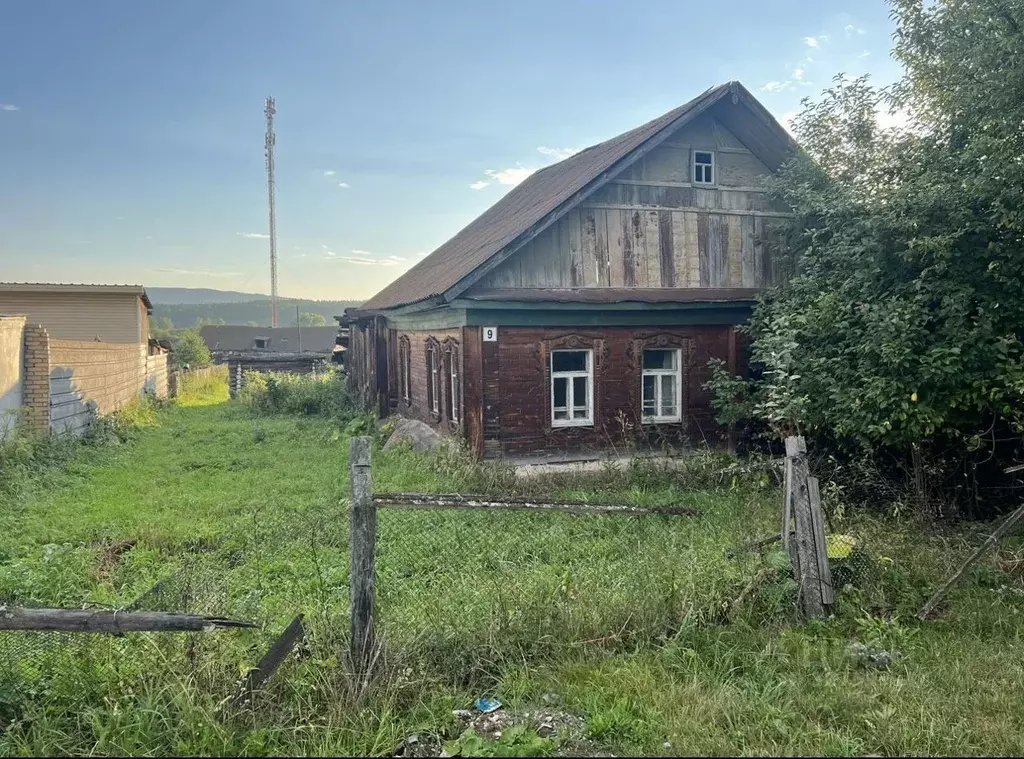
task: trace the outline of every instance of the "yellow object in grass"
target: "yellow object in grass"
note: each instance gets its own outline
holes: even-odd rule
[[[827,555],[829,560],[840,560],[848,558],[852,553],[857,543],[856,539],[848,535],[828,535],[826,538]]]

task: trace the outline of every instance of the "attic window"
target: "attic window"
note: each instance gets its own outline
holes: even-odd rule
[[[694,163],[693,180],[694,184],[714,184],[714,153],[711,151],[694,151],[693,155]]]
[[[258,350],[262,350],[267,349],[269,340],[269,338],[262,337],[254,338],[254,348]]]

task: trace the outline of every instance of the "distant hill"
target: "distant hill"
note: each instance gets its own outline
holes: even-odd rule
[[[270,304],[268,300],[221,303],[154,303],[153,318],[169,317],[175,329],[188,328],[207,323],[220,324],[269,326],[271,321]],[[334,317],[342,314],[346,308],[359,305],[360,301],[321,301],[290,299],[281,301],[279,305],[279,326],[293,326],[296,322],[296,306],[301,313],[322,314],[327,325],[335,325]]]
[[[261,294],[200,288],[149,287],[145,288],[153,304],[201,304],[232,303],[252,301],[269,300],[270,296]]]
[[[154,307],[153,320],[168,317],[176,329],[189,328],[203,323],[269,326],[271,319],[269,296],[265,295],[200,288],[179,288],[154,287],[146,288]],[[335,325],[333,317],[342,314],[345,308],[359,305],[360,301],[324,301],[301,299],[282,298],[279,303],[279,322],[281,326],[293,326],[296,321],[296,311],[322,315],[328,325]]]

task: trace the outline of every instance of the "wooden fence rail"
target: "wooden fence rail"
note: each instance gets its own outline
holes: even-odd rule
[[[129,632],[208,632],[229,628],[256,628],[254,623],[198,615],[167,612],[137,612],[85,609],[22,608],[18,607],[0,606],[0,631],[51,631],[117,634]]]

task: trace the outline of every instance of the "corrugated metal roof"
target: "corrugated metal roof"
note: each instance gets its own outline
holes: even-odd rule
[[[0,282],[0,292],[71,292],[97,294],[133,294],[141,297],[148,310],[152,310],[153,306],[143,285],[119,284],[50,283],[26,283]]]
[[[687,103],[641,126],[585,150],[531,175],[456,235],[361,306],[359,312],[392,308],[413,303],[446,293],[501,251],[562,207],[566,210],[580,200],[580,193],[596,190],[603,182],[601,175],[659,135],[668,134],[688,118],[694,116],[730,93],[740,96],[748,106],[757,110],[759,119],[782,142],[793,143],[785,131],[740,83],[730,82],[710,89]]]

